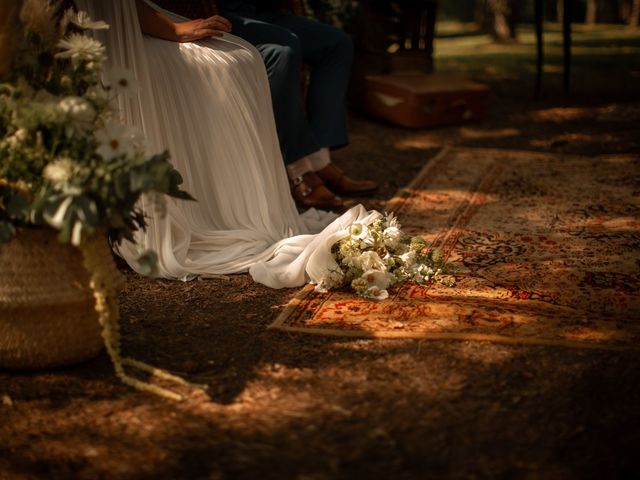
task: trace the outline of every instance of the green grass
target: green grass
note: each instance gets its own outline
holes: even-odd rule
[[[533,92],[536,58],[535,35],[531,24],[519,27],[518,42],[514,44],[498,44],[493,42],[489,36],[475,32],[471,25],[452,22],[439,22],[435,45],[435,65],[437,71],[458,72],[468,77],[488,83],[496,93],[507,95],[530,96]],[[632,29],[623,25],[602,24],[591,26],[575,24],[573,28],[572,64],[572,100],[593,103],[612,101],[640,101],[640,29]],[[545,24],[545,72],[543,80],[543,92],[546,99],[562,96],[562,32],[559,24]]]

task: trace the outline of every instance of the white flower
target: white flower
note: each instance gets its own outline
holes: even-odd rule
[[[411,250],[410,250],[400,256],[401,260],[403,261],[406,266],[411,266],[414,264],[416,256],[416,252]]]
[[[95,132],[95,137],[99,144],[96,153],[104,159],[109,160],[115,157],[123,155],[127,157],[132,157],[135,153],[135,146],[134,141],[136,134],[131,128],[119,123],[111,122]]]
[[[400,223],[398,222],[397,218],[393,212],[386,212],[385,215],[384,220],[387,228],[395,228],[399,230],[401,227]]]
[[[348,267],[353,267],[357,265],[357,256],[349,254],[345,254],[342,258],[340,263]]]
[[[365,239],[368,235],[368,228],[365,224],[354,222],[349,228],[349,233],[352,239]]]
[[[369,235],[360,241],[360,247],[363,249],[371,248],[375,248],[377,246],[377,242],[375,237],[371,235]]]
[[[439,273],[432,268],[424,264],[416,264],[412,269],[413,276],[412,280],[417,283],[423,283],[430,280]]]
[[[75,133],[81,133],[90,130],[93,125],[93,122],[96,116],[96,112],[91,103],[81,97],[73,96],[68,96],[59,101],[58,107],[65,116],[66,124],[66,133],[69,138]]]
[[[315,290],[321,293],[326,293],[329,289],[334,288],[340,287],[343,281],[344,275],[340,269],[327,269],[321,279],[320,282],[316,285]]]
[[[98,108],[102,108],[106,107],[109,103],[110,99],[107,93],[102,86],[93,86],[86,90],[84,97],[87,99],[92,101]]]
[[[102,63],[105,58],[105,47],[99,41],[79,33],[73,33],[59,41],[58,45],[63,51],[56,54],[56,58],[69,58],[76,63],[80,61]]]
[[[146,138],[144,134],[141,130],[136,127],[129,127],[129,133],[133,148],[134,152],[138,155],[135,156],[137,157],[130,159],[136,163],[144,162],[148,159],[144,158],[144,157],[148,148],[148,144]]]
[[[90,29],[97,30],[108,29],[109,25],[103,21],[93,21],[90,17],[88,13],[84,11],[80,11],[75,15],[71,15],[69,19],[71,23],[75,24],[77,26],[82,29]]]
[[[106,74],[105,83],[106,86],[113,89],[117,94],[130,95],[135,94],[139,88],[139,84],[135,78],[129,70],[121,68],[113,68]]]
[[[394,279],[393,275],[385,271],[373,270],[369,270],[364,272],[361,278],[366,280],[368,287],[363,291],[362,295],[367,298],[378,300],[385,300],[389,295],[387,289],[392,283]]]
[[[367,289],[363,292],[363,297],[378,300],[383,300],[389,297],[388,291],[385,289],[380,289],[374,286]]]
[[[381,259],[377,253],[373,251],[364,251],[356,260],[357,266],[365,271],[370,270],[386,270],[386,266],[385,262]]]
[[[362,274],[362,278],[366,280],[369,287],[376,287],[380,289],[385,289],[389,287],[392,283],[394,279],[393,275],[387,271],[373,270],[367,270]]]
[[[8,148],[14,150],[19,149],[22,144],[28,137],[28,133],[26,129],[20,128],[12,135],[6,138],[6,144]]]
[[[383,239],[385,244],[388,248],[395,249],[400,241],[402,237],[402,233],[399,228],[395,227],[387,227],[383,232]]]
[[[55,184],[59,184],[66,183],[73,175],[77,169],[77,164],[68,158],[61,158],[45,166],[43,171],[43,175],[46,179]]]

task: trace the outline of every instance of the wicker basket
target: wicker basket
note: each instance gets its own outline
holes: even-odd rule
[[[94,309],[93,293],[89,285],[89,274],[83,266],[82,253],[75,247],[57,242],[55,231],[44,229],[21,229],[16,237],[7,244],[0,246],[0,368],[21,369],[47,368],[72,364],[91,358],[101,351],[104,345],[97,314]],[[121,285],[123,280],[114,263],[105,236],[96,235],[89,240],[91,247],[111,266],[109,270],[115,282]]]

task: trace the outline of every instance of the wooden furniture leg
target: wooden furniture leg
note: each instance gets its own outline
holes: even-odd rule
[[[564,0],[563,5],[564,9],[563,16],[563,59],[564,63],[563,80],[563,89],[565,97],[569,96],[570,86],[571,55],[571,45],[572,41],[571,36],[571,23],[573,15],[573,0]]]
[[[535,0],[534,8],[535,10],[535,21],[536,43],[537,53],[535,87],[534,96],[536,100],[540,99],[541,94],[543,67],[543,0]]]
[[[430,1],[426,3],[426,21],[425,44],[425,52],[428,71],[434,71],[434,62],[433,57],[436,20],[438,8],[438,1]]]

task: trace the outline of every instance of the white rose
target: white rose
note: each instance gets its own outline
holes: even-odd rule
[[[358,267],[365,271],[372,270],[385,270],[386,266],[385,262],[381,259],[377,253],[373,251],[366,251],[359,256],[356,261]]]

